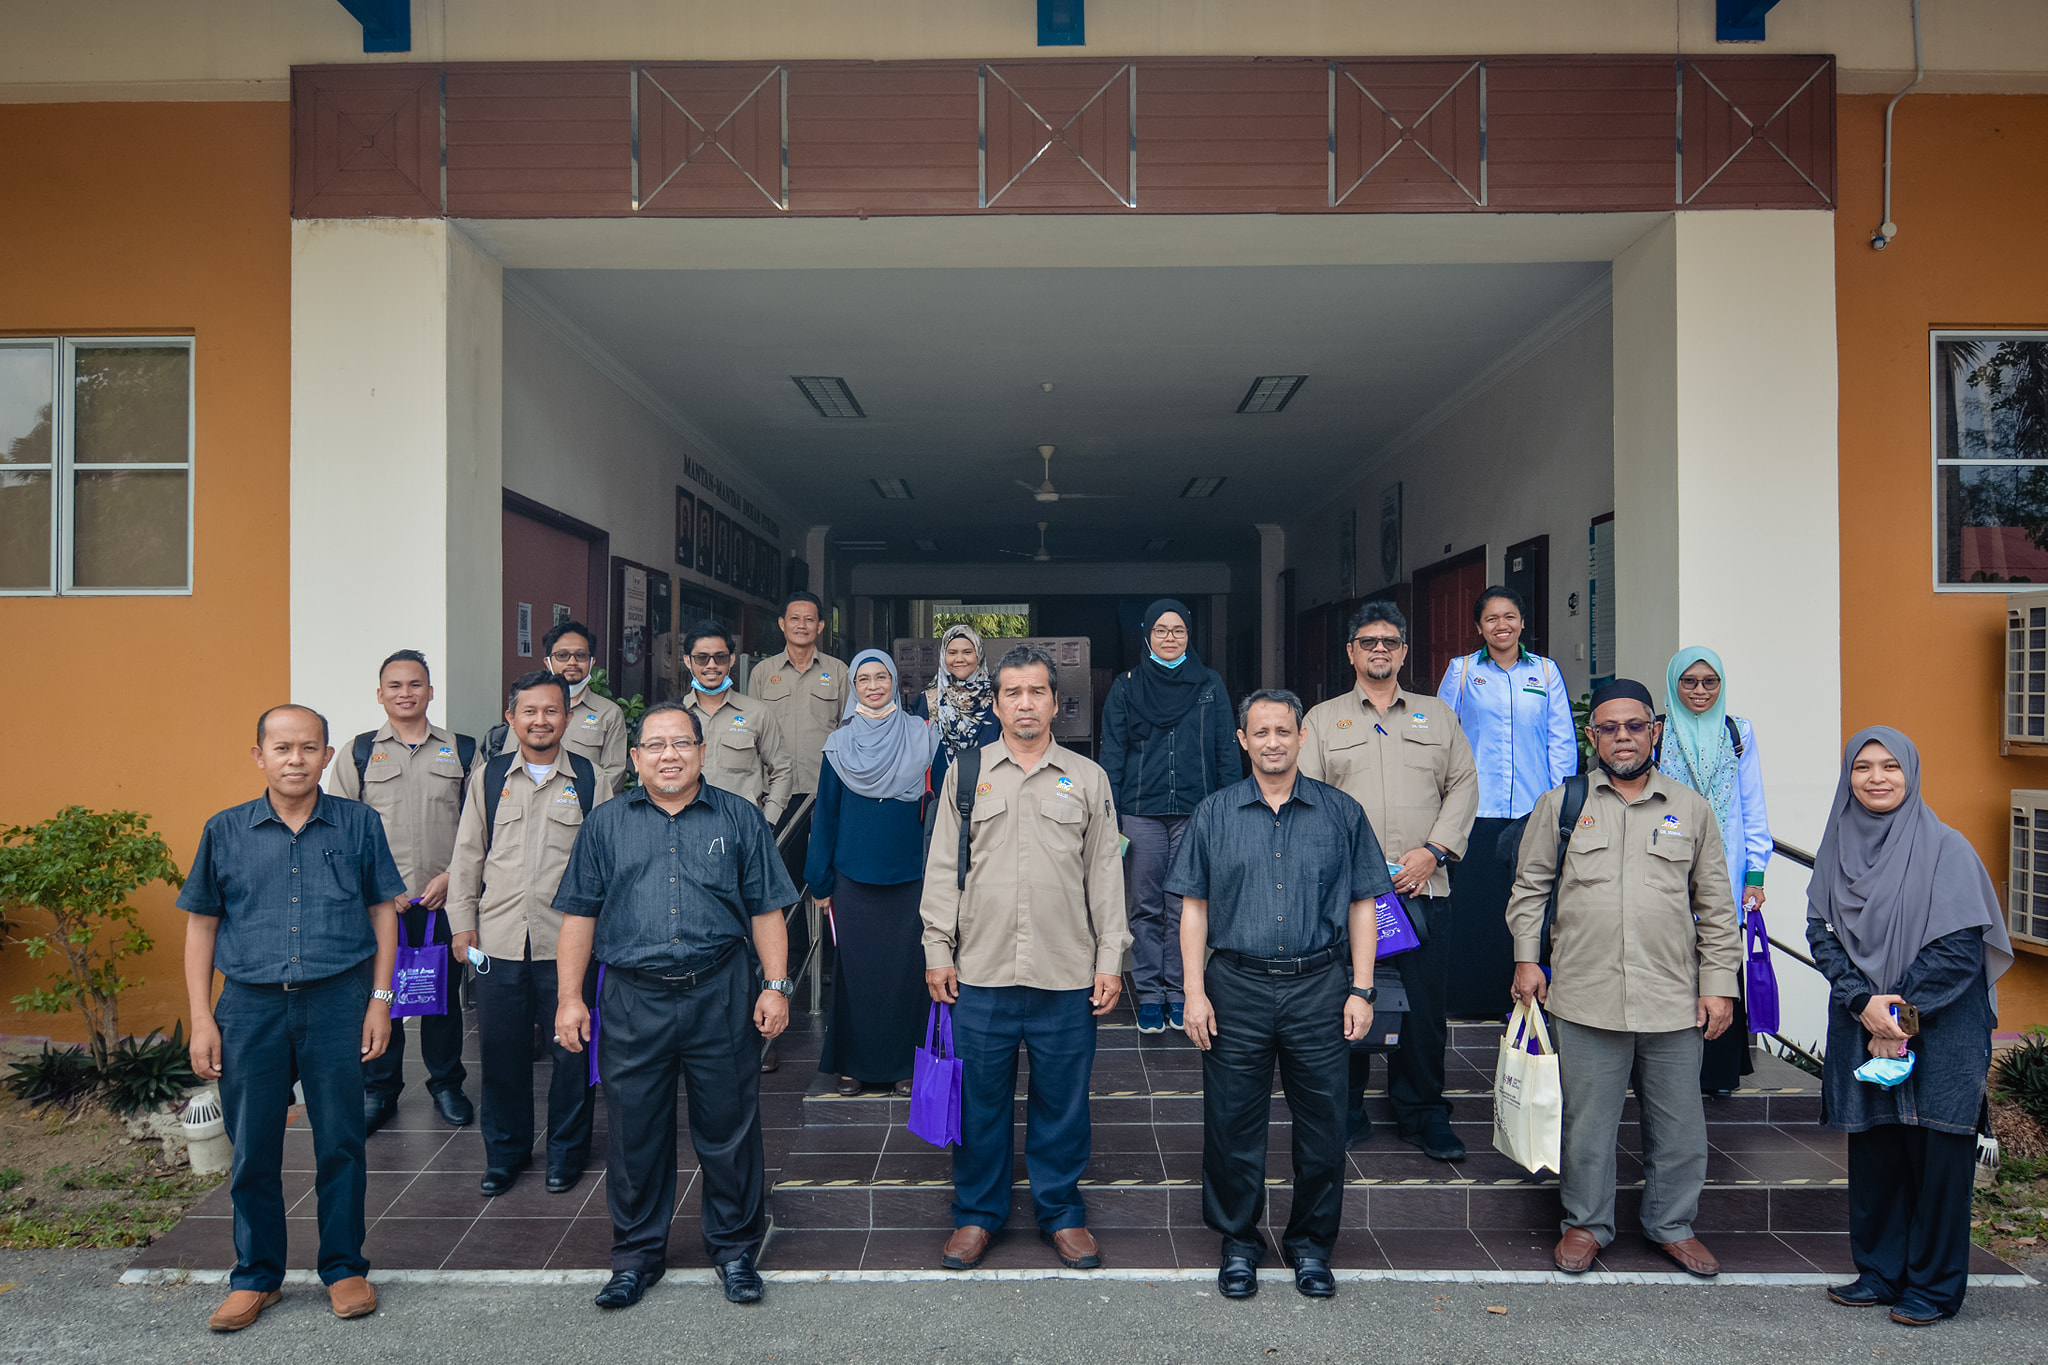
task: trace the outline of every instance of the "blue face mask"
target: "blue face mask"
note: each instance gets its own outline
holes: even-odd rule
[[[1901,1058],[1874,1058],[1866,1062],[1855,1071],[1856,1078],[1889,1089],[1897,1086],[1910,1076],[1914,1068],[1915,1054],[1909,1051]]]
[[[1162,658],[1155,653],[1148,652],[1150,658],[1156,663],[1168,669],[1176,669],[1186,662],[1187,657],[1185,653],[1170,661]]]
[[[701,682],[693,680],[693,686],[696,690],[704,692],[708,695],[719,695],[733,687],[733,679],[729,673],[722,683],[716,688],[705,688]]]

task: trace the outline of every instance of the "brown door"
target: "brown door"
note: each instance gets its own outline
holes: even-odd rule
[[[503,563],[503,660],[505,685],[526,671],[545,668],[541,640],[559,617],[580,620],[602,635],[604,566],[609,538],[592,528],[508,493],[502,517]],[[593,591],[593,557],[597,566]]]
[[[1435,688],[1453,658],[1479,647],[1472,622],[1472,607],[1479,593],[1487,586],[1485,550],[1481,547],[1420,569],[1415,573],[1415,599],[1420,619],[1414,634],[1425,675],[1415,680],[1418,687]]]
[[[1548,657],[1550,653],[1547,628],[1549,599],[1548,535],[1541,535],[1508,547],[1505,556],[1505,572],[1502,582],[1518,591],[1527,603],[1527,615],[1523,639],[1524,645],[1533,653]]]

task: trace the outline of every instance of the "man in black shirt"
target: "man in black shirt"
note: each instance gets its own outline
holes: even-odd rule
[[[703,1175],[702,1229],[706,1250],[731,1302],[755,1302],[763,1295],[755,1260],[767,1230],[764,1156],[758,1099],[762,1039],[774,1039],[788,1023],[787,937],[781,910],[798,899],[759,807],[702,780],[703,734],[687,704],[673,699],[652,705],[640,720],[630,752],[641,786],[593,810],[582,826],[553,904],[564,914],[558,946],[557,1041],[573,1053],[593,1044],[593,1081],[603,1081],[608,1121],[607,1200],[614,1227],[613,1276],[594,1301],[602,1308],[630,1307],[662,1276],[676,1199],[676,1090],[679,1071],[687,1085],[689,1130]],[[579,985],[594,951],[601,972],[595,1016],[584,1004]],[[746,947],[749,938],[769,979],[758,988]]]
[[[1393,893],[1379,843],[1360,804],[1338,789],[1298,774],[1303,706],[1291,691],[1263,690],[1250,694],[1239,707],[1238,740],[1252,758],[1253,776],[1207,797],[1192,815],[1166,889],[1182,896],[1181,942],[1186,990],[1185,1032],[1204,1051],[1204,1222],[1223,1237],[1219,1288],[1226,1298],[1249,1298],[1257,1291],[1271,1077],[1276,1058],[1292,1122],[1294,1197],[1282,1244],[1302,1295],[1328,1298],[1336,1288],[1329,1265],[1341,1221],[1346,1153],[1345,1097],[1350,1041],[1364,1036],[1372,1017],[1377,929],[1376,897]]]

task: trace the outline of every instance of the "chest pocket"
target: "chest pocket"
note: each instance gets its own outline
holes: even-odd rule
[[[1612,880],[1611,835],[1604,827],[1575,829],[1571,837],[1562,874],[1564,885],[1589,885]]]
[[[1366,764],[1368,756],[1367,741],[1370,737],[1370,723],[1353,720],[1349,729],[1330,730],[1325,753],[1326,775],[1333,785],[1342,785],[1344,780],[1358,773]]]
[[[1693,834],[1664,827],[1654,832],[1647,849],[1650,856],[1647,866],[1646,882],[1652,889],[1684,895],[1688,890],[1690,873],[1695,851]]]
[[[787,672],[781,672],[763,678],[761,687],[752,694],[763,701],[774,702],[786,699],[792,694],[793,686],[791,679],[793,675]]]
[[[583,823],[584,817],[579,800],[573,795],[558,793],[545,806],[545,818],[552,825],[564,827],[572,832]]]
[[[355,855],[347,849],[328,848],[323,851],[323,861],[334,884],[344,900],[353,903],[362,901],[361,869]]]
[[[991,794],[977,795],[972,811],[970,832],[972,848],[975,856],[974,871],[978,871],[983,865],[982,857],[985,852],[1001,848],[1008,838],[1007,799]]]
[[[1085,834],[1085,814],[1078,798],[1051,797],[1039,800],[1041,819],[1038,829],[1039,840],[1048,851],[1060,854],[1077,854],[1082,850]]]
[[[728,729],[720,734],[717,747],[718,766],[724,771],[742,773],[758,771],[759,765],[756,749],[756,736],[753,731]]]
[[[391,782],[401,776],[400,766],[396,759],[387,755],[377,754],[365,765],[362,775],[362,799],[373,804],[371,791],[376,788],[385,797],[393,795],[396,789],[379,789],[379,784]]]
[[[1444,746],[1442,738],[1433,730],[1411,727],[1401,732],[1400,752],[1402,761],[1406,767],[1433,770],[1437,769],[1440,754]]]

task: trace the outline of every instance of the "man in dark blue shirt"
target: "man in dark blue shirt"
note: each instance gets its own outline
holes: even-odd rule
[[[230,1294],[209,1320],[214,1331],[239,1331],[280,1298],[286,1262],[286,1225],[281,1176],[284,1132],[294,1079],[303,1083],[318,1172],[319,1272],[337,1317],[363,1317],[377,1307],[364,1256],[366,1169],[362,1063],[381,1056],[389,1042],[398,897],[406,893],[379,817],[368,805],[319,792],[320,776],[333,755],[324,718],[304,707],[282,705],[259,717],[253,758],[266,777],[266,794],[209,819],[177,905],[188,912],[184,970],[191,1014],[191,1060],[201,1079],[217,1080],[233,1156],[231,1180],[236,1256]],[[216,969],[226,978],[217,1004],[211,990]]]
[[[702,1231],[706,1250],[731,1302],[758,1302],[763,1290],[755,1262],[768,1223],[758,1085],[762,1040],[777,1037],[788,1023],[787,936],[781,911],[799,898],[757,805],[703,781],[703,733],[695,714],[675,698],[652,705],[638,723],[630,752],[641,786],[595,809],[583,823],[553,904],[564,916],[557,948],[557,1042],[573,1053],[593,1044],[592,1080],[602,1080],[608,1119],[607,1201],[614,1228],[613,1276],[594,1301],[601,1309],[630,1307],[663,1275],[676,1198],[676,1091],[679,1072],[686,1084],[690,1133],[703,1176]],[[595,1015],[585,1006],[579,985],[593,953],[602,967]],[[746,947],[750,939],[768,981],[758,987]]]
[[[1363,1037],[1372,1019],[1377,922],[1375,898],[1393,893],[1380,845],[1361,806],[1344,792],[1299,774],[1303,707],[1293,692],[1261,689],[1239,705],[1238,740],[1252,758],[1253,776],[1205,798],[1192,815],[1166,889],[1182,896],[1181,943],[1186,990],[1185,1031],[1203,1052],[1205,1110],[1203,1220],[1223,1237],[1219,1290],[1229,1298],[1255,1295],[1264,1211],[1270,1081],[1277,1058],[1291,1120],[1295,1196],[1282,1244],[1303,1295],[1328,1298],[1336,1288],[1329,1264],[1341,1221],[1346,1150],[1345,1098],[1350,1040]]]

